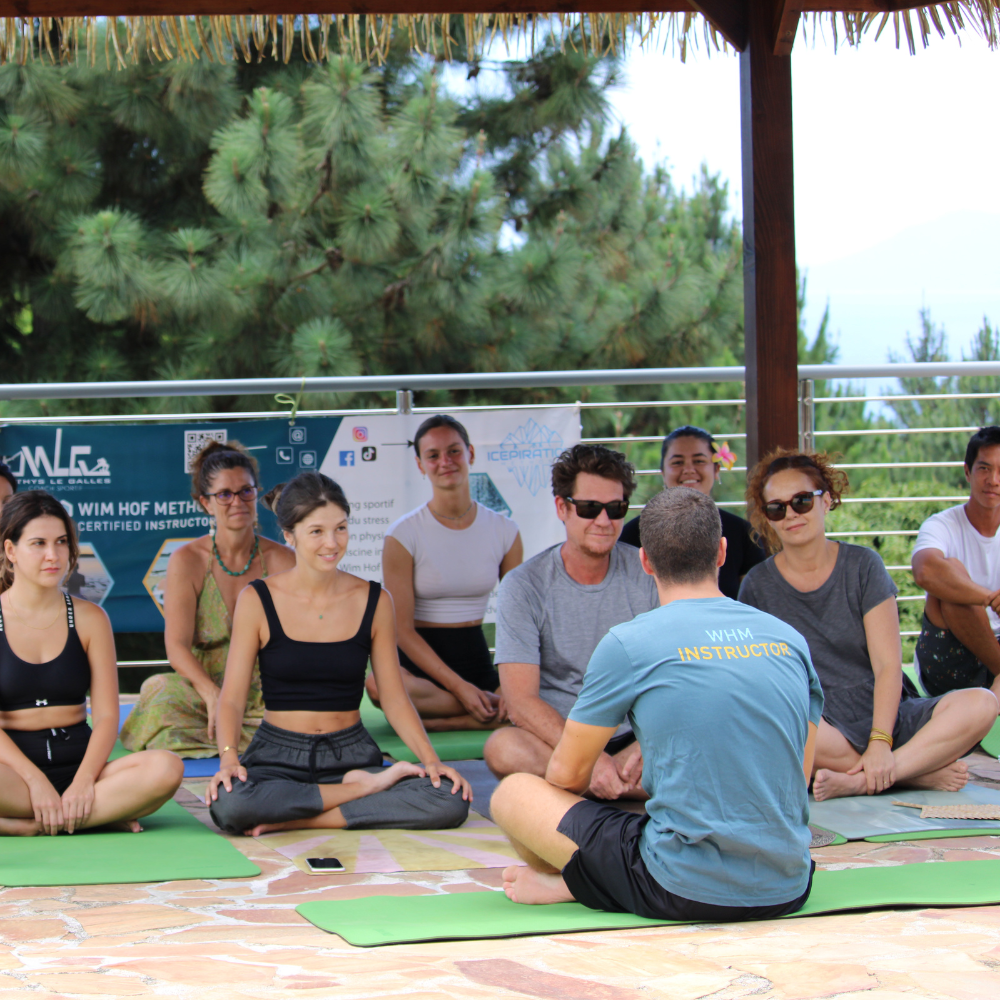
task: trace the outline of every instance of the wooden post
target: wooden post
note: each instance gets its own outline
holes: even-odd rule
[[[794,227],[791,68],[789,55],[774,55],[774,5],[768,0],[748,0],[748,43],[740,56],[742,150],[746,389],[747,395],[747,462],[750,466],[775,446],[797,447],[798,440],[797,383],[797,300]]]

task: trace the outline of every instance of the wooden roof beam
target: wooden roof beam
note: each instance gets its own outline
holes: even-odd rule
[[[690,7],[702,14],[735,49],[742,52],[746,47],[748,36],[748,22],[747,5],[750,0],[690,0]]]
[[[777,56],[790,56],[792,49],[801,13],[801,7],[795,6],[799,0],[778,0],[775,6],[773,53]]]

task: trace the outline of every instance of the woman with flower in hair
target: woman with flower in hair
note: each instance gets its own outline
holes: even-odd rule
[[[904,682],[895,584],[875,549],[831,540],[826,534],[826,516],[837,507],[848,486],[847,477],[822,454],[805,454],[779,449],[760,461],[749,478],[746,497],[752,525],[773,555],[746,575],[738,599],[789,624],[805,637],[826,699],[816,741],[813,787],[815,799],[881,793],[894,786],[957,791],[968,781],[967,765],[960,760],[989,730],[997,718],[997,698],[987,689],[959,690],[937,698],[922,698]]]
[[[709,432],[699,427],[685,425],[674,430],[665,437],[661,450],[661,472],[665,489],[681,486],[695,489],[709,496],[719,479],[722,467],[731,468],[736,459],[725,441],[720,447]],[[742,578],[755,566],[766,558],[765,553],[751,535],[750,526],[744,519],[728,511],[720,509],[723,535],[727,542],[726,560],[719,572],[719,587],[723,594],[736,599]],[[621,542],[640,547],[639,517],[625,524],[620,538]]]
[[[237,441],[223,443],[211,441],[198,454],[192,466],[192,497],[207,512],[212,526],[209,534],[191,541],[172,553],[167,568],[164,606],[166,651],[174,672],[150,676],[142,685],[139,700],[120,732],[123,745],[130,750],[156,748],[172,750],[186,757],[215,757],[216,713],[231,636],[233,615],[238,595],[250,582],[293,567],[295,558],[287,547],[258,534],[256,505],[261,481],[256,461]],[[259,677],[255,671],[250,688],[240,740],[241,749],[247,747],[264,713]]]

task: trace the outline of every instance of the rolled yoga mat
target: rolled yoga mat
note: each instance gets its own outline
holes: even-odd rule
[[[296,911],[322,930],[338,935],[351,945],[363,947],[429,941],[478,939],[648,927],[680,923],[588,909],[579,903],[528,906],[512,903],[502,892],[490,891],[406,896],[371,896],[349,900],[305,902]],[[915,864],[816,872],[810,897],[804,908],[788,917],[805,917],[840,911],[901,907],[971,906],[1000,903],[1000,862],[986,860]]]
[[[919,810],[892,805],[893,798],[929,805],[1000,804],[1000,790],[970,783],[959,792],[896,790],[884,795],[843,797],[816,802],[810,798],[810,823],[840,834],[850,840],[863,840],[876,837],[892,840],[925,839],[929,837],[952,837],[976,835],[1000,835],[1000,822],[995,820],[977,821],[921,818]]]
[[[381,710],[375,706],[365,693],[360,709],[362,722],[383,753],[397,760],[416,762],[417,758],[397,735]],[[483,758],[483,747],[491,732],[487,731],[464,730],[451,732],[429,733],[430,741],[442,762]]]
[[[260,869],[237,850],[228,840],[210,830],[174,801],[170,801],[154,814],[141,820],[143,833],[83,831],[72,835],[60,834],[54,837],[0,838],[0,886],[56,886],[170,881],[175,880],[248,877],[260,875]]]

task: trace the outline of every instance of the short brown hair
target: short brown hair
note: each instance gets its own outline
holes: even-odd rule
[[[14,579],[14,567],[6,557],[5,543],[8,539],[17,545],[26,527],[33,519],[46,516],[56,517],[63,522],[67,534],[69,554],[68,577],[76,567],[79,557],[79,547],[75,524],[63,505],[53,495],[41,490],[32,490],[16,494],[7,500],[0,511],[0,592],[9,589]]]
[[[747,511],[755,537],[763,541],[770,554],[780,551],[781,547],[777,534],[764,514],[765,499],[764,490],[768,481],[776,474],[789,470],[800,471],[812,481],[815,487],[829,494],[832,500],[831,509],[840,506],[842,494],[849,490],[848,475],[834,467],[832,458],[826,453],[805,453],[779,447],[758,462],[749,475],[746,493]]]
[[[552,467],[552,491],[554,496],[564,498],[573,496],[577,476],[581,473],[586,473],[622,483],[624,499],[628,500],[636,488],[635,469],[624,454],[601,445],[587,444],[577,444],[561,453]]]
[[[640,516],[640,541],[657,578],[662,582],[679,583],[696,583],[716,574],[719,543],[722,533],[718,508],[709,496],[688,487],[676,487],[663,490],[648,501]]]

